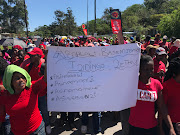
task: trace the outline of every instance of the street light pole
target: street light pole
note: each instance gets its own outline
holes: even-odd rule
[[[96,0],[94,0],[94,6],[95,18],[94,29],[94,33],[96,33]]]
[[[87,34],[88,32],[88,0],[87,1]]]
[[[25,0],[24,1],[24,6],[25,18],[26,30],[26,34],[28,38],[28,28],[27,15],[26,5]]]

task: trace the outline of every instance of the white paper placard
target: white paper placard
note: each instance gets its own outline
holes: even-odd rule
[[[140,60],[141,51],[140,47],[136,44],[125,44],[127,45],[122,45],[102,47],[57,47],[53,46],[48,48],[47,65],[47,80],[48,109],[49,111],[62,112],[87,112],[110,111],[119,111],[136,105],[137,98],[139,66]]]

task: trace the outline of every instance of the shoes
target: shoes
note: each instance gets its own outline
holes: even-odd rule
[[[47,126],[46,127],[46,132],[47,134],[51,134],[51,126],[49,125]]]
[[[87,126],[83,125],[81,127],[81,133],[85,134],[87,131]]]

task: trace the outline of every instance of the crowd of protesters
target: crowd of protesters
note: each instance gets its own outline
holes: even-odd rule
[[[27,48],[23,48],[19,45],[14,45],[10,50],[8,46],[3,46],[3,50],[0,51],[0,125],[1,129],[0,134],[5,135],[40,135],[51,134],[51,124],[57,122],[57,114],[60,118],[59,126],[68,125],[71,130],[77,130],[75,122],[75,118],[79,116],[79,113],[49,112],[47,110],[47,94],[46,71],[46,59],[47,51],[49,46],[78,47],[94,47],[119,45],[120,43],[117,38],[108,37],[98,38],[81,36],[79,37],[61,39],[57,38],[46,38],[42,40],[38,46],[30,39],[26,40]],[[167,42],[168,36],[163,36],[161,41],[161,36],[159,33],[155,35],[154,41],[149,34],[143,41],[138,37],[131,36],[129,39],[124,35],[124,44],[133,43],[137,43],[141,48],[141,54],[138,90],[138,94],[140,94],[135,107],[118,112],[112,113],[116,118],[116,113],[120,113],[122,125],[122,134],[125,135],[180,135],[180,102],[179,98],[180,92],[180,39],[172,37],[170,42]],[[97,134],[101,131],[100,122],[104,112],[94,112],[92,117],[93,119],[93,134]],[[81,117],[82,125],[80,131],[85,134],[88,129],[88,121],[89,117],[87,112],[82,112]],[[157,118],[157,111],[158,113],[158,121]]]

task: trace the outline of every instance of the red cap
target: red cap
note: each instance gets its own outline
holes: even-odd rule
[[[40,44],[39,47],[41,46],[45,47],[43,48],[46,49],[46,45],[42,44]]]
[[[19,50],[23,50],[23,48],[21,47],[22,46],[16,45],[12,48],[17,48]]]
[[[38,55],[36,54],[43,56],[43,53],[41,49],[37,47],[36,47],[30,52],[28,53],[31,55]]]

